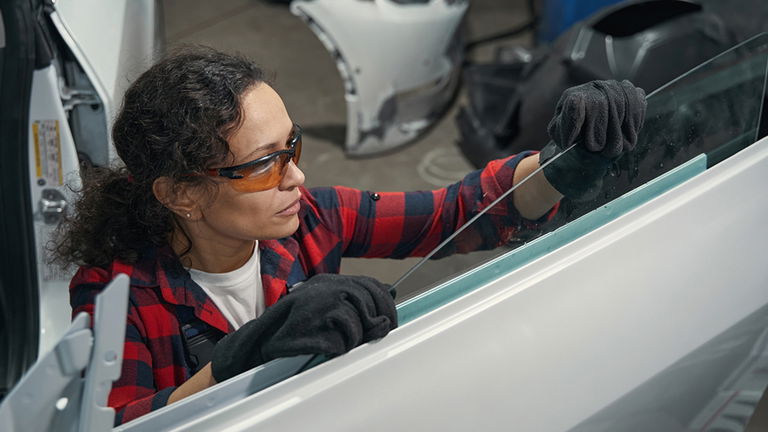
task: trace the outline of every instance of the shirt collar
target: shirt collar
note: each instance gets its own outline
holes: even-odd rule
[[[289,286],[304,279],[300,264],[297,258],[299,251],[299,245],[296,239],[292,237],[289,237],[277,240],[263,240],[259,242],[262,278],[266,306],[272,305],[282,296],[286,293]]]
[[[234,329],[215,304],[205,293],[199,285],[192,280],[188,272],[183,266],[179,258],[169,245],[157,248],[149,248],[142,253],[137,263],[126,270],[121,271],[116,269],[115,273],[122,272],[129,274],[132,286],[152,288],[157,287],[165,301],[172,304],[187,306],[194,310],[194,315],[208,324],[226,333],[233,331]],[[284,239],[259,241],[260,259],[262,283],[264,291],[266,306],[270,306],[286,293],[288,287],[306,278],[301,265],[297,258],[299,254],[299,244],[295,238],[288,237]]]
[[[169,245],[158,248],[150,248],[144,251],[137,262],[130,271],[131,285],[139,287],[157,287],[163,299],[169,303],[192,308],[195,316],[210,325],[226,333],[233,331],[234,329],[211,299],[204,292],[191,278],[188,271],[183,267],[179,258]]]

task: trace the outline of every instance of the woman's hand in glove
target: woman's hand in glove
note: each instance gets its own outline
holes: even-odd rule
[[[397,327],[397,316],[393,298],[389,292],[389,286],[369,277],[328,274],[321,274],[312,277],[268,308],[262,315],[221,339],[215,346],[211,364],[214,380],[220,382],[273,359],[304,354],[340,355],[363,343],[383,337],[391,330]]]
[[[541,165],[575,142],[579,142],[577,146],[544,168],[544,175],[552,186],[567,197],[577,200],[592,199],[602,188],[602,180],[609,166],[624,153],[634,150],[639,132],[644,120],[646,108],[645,92],[628,81],[594,81],[567,89],[562,95],[556,107],[556,112],[548,127],[548,131],[552,141],[542,149],[540,156]]]

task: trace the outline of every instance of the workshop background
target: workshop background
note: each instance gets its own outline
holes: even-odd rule
[[[275,76],[274,86],[283,99],[292,118],[304,128],[304,148],[300,165],[305,174],[307,187],[339,185],[374,191],[403,191],[433,189],[447,185],[460,179],[474,168],[463,156],[456,144],[459,133],[454,121],[457,108],[464,103],[465,93],[460,90],[451,108],[427,134],[415,142],[382,155],[363,158],[349,158],[343,151],[346,126],[346,105],[342,80],[331,56],[305,23],[291,13],[286,4],[269,2],[265,0],[229,0],[214,2],[203,0],[164,0],[164,10],[168,48],[189,43],[206,45],[229,52],[241,53],[255,60]],[[479,40],[528,22],[531,18],[526,0],[472,0],[465,20],[465,36],[467,41]],[[366,274],[391,283],[416,263],[417,257],[403,260],[381,259],[344,259],[341,272],[348,274]],[[502,45],[532,46],[534,38],[532,32],[526,31],[516,36],[481,45],[467,53],[467,60],[479,62],[490,61],[496,48]]]

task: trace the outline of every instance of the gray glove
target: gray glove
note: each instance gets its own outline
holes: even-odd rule
[[[545,163],[555,155],[575,142],[580,142],[577,146],[544,168],[544,175],[553,187],[567,197],[576,200],[585,200],[593,198],[601,189],[603,179],[609,166],[623,154],[634,150],[639,132],[644,120],[646,108],[645,92],[626,80],[620,82],[611,81],[594,81],[565,90],[557,104],[555,114],[548,127],[548,132],[552,141],[543,148],[540,157],[540,164]]]
[[[308,354],[340,355],[365,342],[381,338],[397,326],[397,316],[393,298],[389,291],[389,286],[369,277],[331,274],[321,274],[312,277],[268,308],[262,315],[221,339],[214,348],[211,364],[213,377],[220,382],[276,358]]]

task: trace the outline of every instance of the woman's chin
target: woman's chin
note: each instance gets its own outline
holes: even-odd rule
[[[263,239],[278,239],[288,237],[292,235],[296,232],[299,227],[299,220],[298,215],[294,215],[290,218],[280,217],[284,220],[271,232]]]

